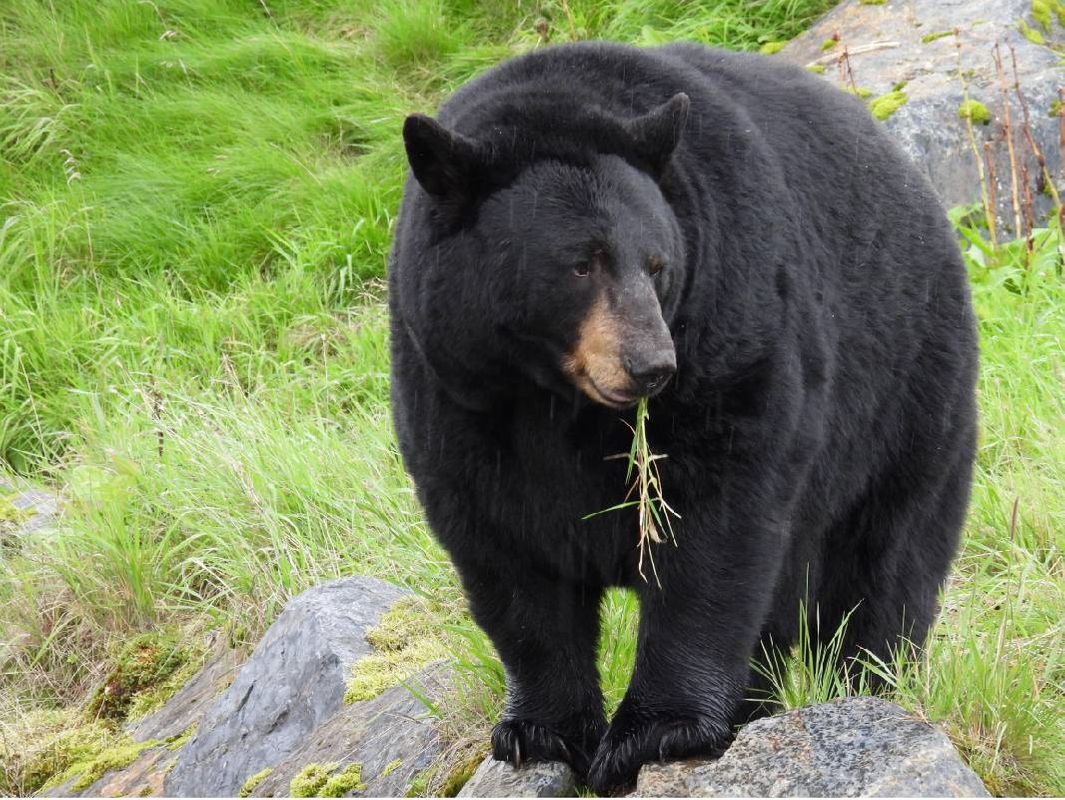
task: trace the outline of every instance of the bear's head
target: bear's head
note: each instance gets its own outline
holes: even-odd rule
[[[418,326],[422,350],[453,350],[454,360],[483,362],[498,381],[513,369],[548,391],[621,409],[662,390],[678,367],[670,329],[685,283],[685,249],[680,226],[661,186],[684,128],[689,102],[683,94],[642,116],[626,119],[586,112],[572,122],[572,130],[550,131],[496,128],[482,139],[464,135],[420,114],[408,117],[403,130],[408,159],[435,233],[420,243],[420,294],[453,306],[452,312],[426,306]],[[456,312],[464,322],[454,325]]]

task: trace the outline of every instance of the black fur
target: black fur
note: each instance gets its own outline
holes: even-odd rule
[[[508,674],[507,712],[492,736],[494,755],[513,762],[564,758],[600,793],[627,787],[645,761],[722,751],[735,726],[762,710],[746,699],[761,687],[748,668],[763,646],[786,648],[794,641],[803,597],[829,634],[852,608],[843,657],[868,650],[885,658],[901,636],[922,642],[936,611],[937,594],[956,548],[968,497],[975,436],[976,340],[965,274],[952,233],[928,184],[856,100],[803,72],[766,58],[679,44],[650,50],[590,43],[543,50],[505,63],[458,90],[433,120],[413,116],[404,130],[411,164],[390,269],[394,414],[401,450],[431,525],[457,565],[475,618],[495,642]],[[635,511],[584,517],[622,501],[625,491],[625,463],[604,458],[629,450],[631,412],[589,401],[560,367],[599,291],[623,319],[627,348],[664,319],[675,345],[677,376],[650,404],[649,442],[659,454],[665,497],[678,512],[676,544],[653,549],[662,588],[637,576]],[[632,587],[641,597],[639,648],[631,686],[613,721],[606,724],[595,664],[600,598],[613,585]],[[589,279],[577,267],[599,258],[605,266]],[[666,266],[652,277],[645,266],[652,257]]]

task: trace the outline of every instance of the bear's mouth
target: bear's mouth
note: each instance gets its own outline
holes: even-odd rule
[[[639,395],[616,391],[606,390],[597,385],[590,375],[586,375],[583,388],[590,398],[605,405],[618,409],[624,409],[634,406],[640,399]]]

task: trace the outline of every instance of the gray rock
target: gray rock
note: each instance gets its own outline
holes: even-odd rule
[[[364,635],[406,591],[371,577],[359,577],[333,581],[316,587],[290,601],[229,687],[204,716],[196,736],[182,748],[174,768],[165,779],[166,796],[234,796],[248,776],[278,764],[302,745],[306,738],[340,709],[353,664],[372,650]]]
[[[978,777],[964,764],[946,736],[931,725],[912,716],[898,706],[877,698],[864,697],[840,700],[759,720],[743,729],[727,752],[717,761],[695,760],[645,766],[639,773],[636,796],[746,797],[871,796],[957,797],[990,795]]]
[[[458,794],[459,797],[576,797],[575,775],[568,765],[558,762],[544,762],[529,764],[518,770],[508,763],[487,757]]]
[[[1063,81],[1059,56],[1047,46],[1035,44],[1021,34],[1018,23],[1023,19],[1050,41],[1061,43],[1065,36],[1056,21],[1048,33],[1031,18],[1031,0],[889,0],[883,5],[864,5],[858,0],[848,0],[836,7],[804,34],[792,41],[777,57],[799,64],[825,66],[825,80],[867,89],[880,96],[902,81],[909,101],[884,122],[904,151],[925,171],[946,207],[980,201],[980,189],[976,162],[965,123],[957,116],[968,84],[969,97],[986,105],[993,118],[991,125],[974,125],[978,150],[990,142],[995,165],[998,218],[1013,228],[1009,159],[1002,128],[1005,106],[992,59],[992,46],[999,41],[1010,84],[1013,80],[1009,46],[1015,50],[1021,87],[1028,106],[1034,139],[1043,151],[1056,185],[1061,186],[1062,170],[1059,120],[1048,115]],[[1039,214],[1050,209],[1050,201],[1035,188],[1039,172],[1034,158],[1028,155],[1029,183]],[[1029,153],[1018,126],[1023,114],[1018,100],[1011,98],[1010,106],[1016,151]],[[838,35],[839,44],[828,52],[822,51],[823,42]],[[848,56],[843,64],[840,57],[846,47]],[[940,36],[957,28],[959,34]]]
[[[0,535],[22,535],[35,532],[50,527],[59,514],[59,499],[57,495],[41,488],[29,486],[14,486],[0,479],[0,496],[10,502],[23,518],[16,521],[0,519]]]
[[[404,797],[415,778],[427,769],[440,752],[439,734],[425,704],[404,685],[398,685],[374,699],[343,706],[330,720],[319,727],[254,788],[251,796],[268,797],[290,796],[291,780],[310,764],[329,764],[335,774],[354,764],[360,764],[363,787],[359,794],[372,797]],[[450,669],[437,663],[406,682],[418,695],[435,701],[441,698],[450,680]]]

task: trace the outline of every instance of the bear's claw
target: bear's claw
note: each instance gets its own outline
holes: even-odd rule
[[[732,733],[707,718],[680,720],[653,720],[627,726],[620,711],[618,717],[600,744],[588,770],[588,784],[599,796],[611,796],[625,793],[634,787],[641,765],[650,762],[695,756],[720,757],[731,743]]]
[[[574,734],[559,731],[542,724],[523,719],[505,719],[492,729],[492,756],[497,761],[507,762],[518,769],[531,762],[558,761],[568,763],[581,781],[587,774],[591,755],[599,741],[604,725],[591,723],[587,726],[589,730]]]

